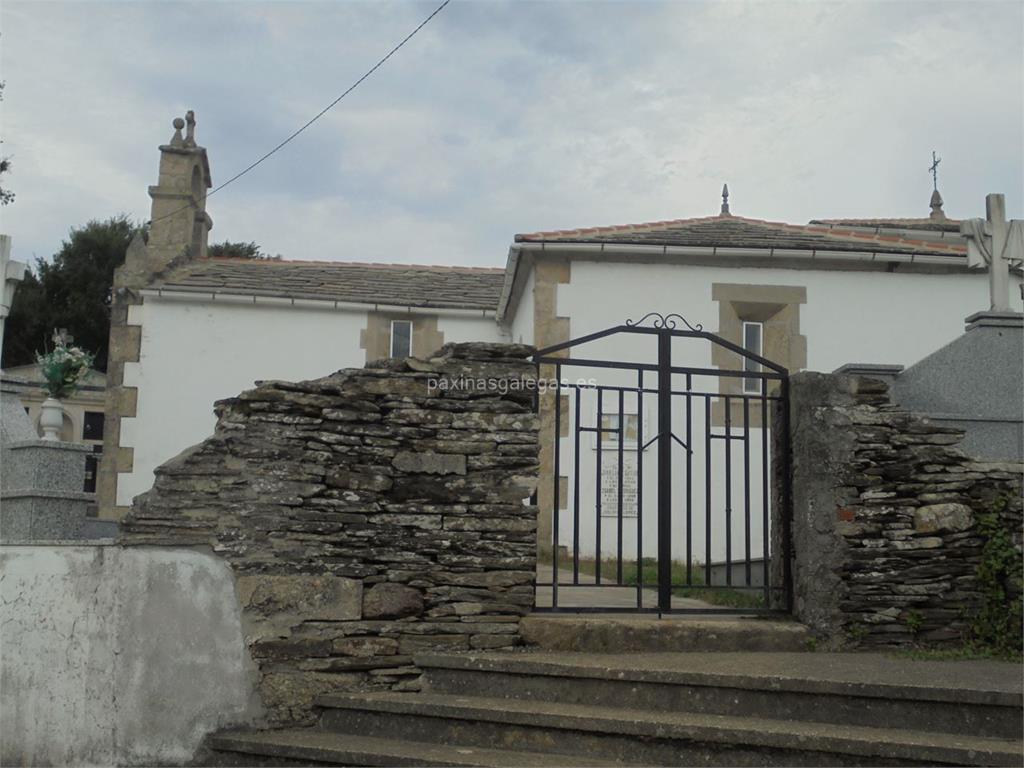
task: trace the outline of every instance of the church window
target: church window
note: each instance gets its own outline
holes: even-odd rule
[[[763,324],[759,322],[743,321],[743,349],[752,355],[763,356]],[[743,378],[743,394],[761,394],[763,380],[757,377]],[[749,357],[743,357],[743,370],[752,373],[757,373],[761,371],[761,364]]]
[[[390,356],[395,358],[402,357],[407,357],[411,355],[412,335],[412,322],[407,320],[393,320],[391,324],[391,333]]]

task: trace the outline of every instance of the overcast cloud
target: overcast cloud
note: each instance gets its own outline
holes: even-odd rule
[[[737,215],[793,222],[840,216],[927,216],[932,148],[943,158],[939,180],[949,216],[983,216],[986,192],[1005,192],[1010,214],[1021,216],[1024,172],[1024,5],[1020,2],[509,2],[454,2],[368,81],[286,149],[207,203],[215,224],[210,240],[252,240],[285,258],[502,265],[514,233],[717,214],[721,184],[728,181]],[[330,102],[431,11],[437,2],[4,2],[1,7],[4,153],[13,156],[16,202],[0,211],[18,258],[54,254],[70,226],[124,212],[141,221],[149,216],[147,186],[156,183],[158,145],[170,139],[172,118],[196,110],[198,141],[209,149],[214,183],[222,182],[262,154]]]

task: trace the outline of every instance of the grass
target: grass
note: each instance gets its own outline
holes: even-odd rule
[[[715,588],[711,589],[705,588],[703,565],[696,562],[692,564],[691,584],[687,585],[686,564],[680,561],[672,561],[672,574],[671,579],[673,596],[695,599],[717,606],[737,608],[765,608],[763,591],[759,588]],[[656,558],[642,558],[642,575],[644,588],[656,589],[658,579]],[[623,560],[623,586],[637,586],[637,566],[635,560]],[[580,573],[594,575],[597,571],[597,562],[592,558],[580,558],[579,565]],[[602,578],[612,580],[617,577],[617,564],[613,561],[604,561],[601,568]],[[559,556],[559,568],[572,568],[572,559]]]

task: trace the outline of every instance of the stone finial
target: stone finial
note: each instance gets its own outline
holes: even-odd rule
[[[730,212],[728,199],[729,195],[728,185],[724,183],[722,191],[722,202],[720,214],[722,216],[727,216],[731,215]]]
[[[185,142],[188,146],[196,146],[195,137],[195,128],[196,122],[193,109],[186,112],[185,121],[187,125],[187,132]]]
[[[175,130],[175,131],[170,141],[170,145],[176,147],[184,146],[184,142],[181,131],[185,126],[185,121],[179,117],[173,120],[172,124]]]
[[[931,195],[930,204],[931,209],[930,218],[934,220],[945,220],[946,216],[943,210],[943,200],[939,192],[936,188]]]

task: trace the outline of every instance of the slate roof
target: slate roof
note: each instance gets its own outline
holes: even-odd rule
[[[851,218],[829,219],[817,219],[810,221],[811,225],[827,225],[852,227],[926,231],[952,233],[958,234],[960,229],[960,220],[947,218],[936,220],[928,217],[920,218]]]
[[[501,268],[479,268],[391,264],[210,258],[192,261],[156,279],[149,288],[209,294],[225,294],[323,300],[400,306],[495,310],[501,295],[505,271]]]
[[[904,236],[855,230],[852,223],[847,222],[848,229],[830,224],[795,225],[727,215],[597,228],[552,231],[516,235],[515,242],[532,242],[653,245],[658,246],[686,246],[720,248],[740,248],[866,252],[961,256],[966,252],[963,244],[912,239]]]

